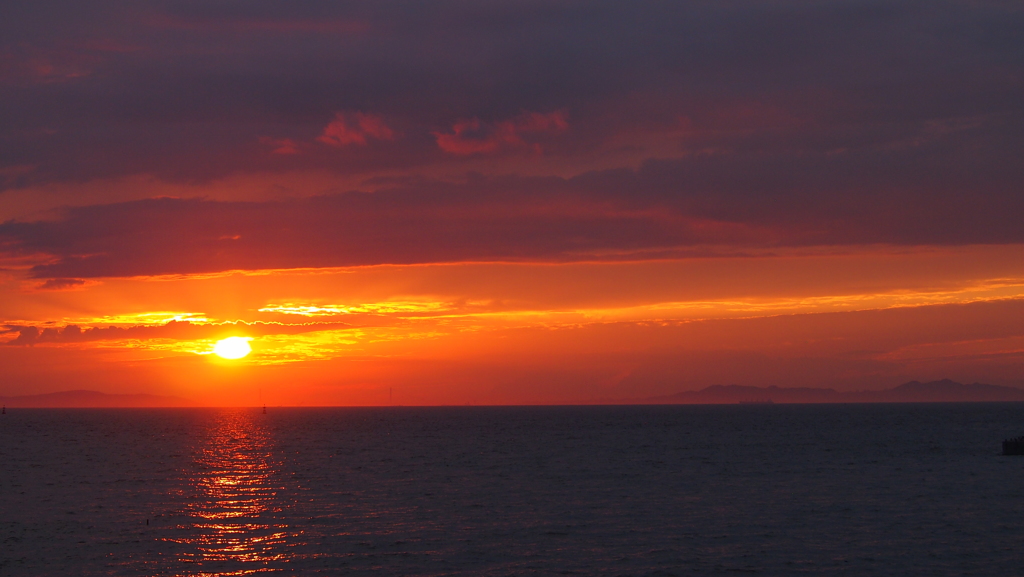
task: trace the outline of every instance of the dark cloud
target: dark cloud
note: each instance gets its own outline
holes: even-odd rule
[[[53,221],[0,223],[0,252],[48,256],[33,272],[55,289],[64,279],[248,269],[501,259],[577,259],[641,251],[649,254],[706,245],[735,247],[860,243],[1022,243],[1020,184],[1024,178],[1024,11],[1019,2],[921,2],[764,0],[757,2],[434,2],[124,2],[120,1],[7,3],[0,17],[0,187],[140,174],[196,182],[231,174],[314,170],[374,176],[378,190],[272,202],[227,202],[163,199],[75,208]],[[550,173],[576,177],[527,177],[514,174],[537,157]],[[489,172],[461,181],[421,178],[415,174],[463,174],[469,166]],[[584,174],[571,166],[603,167]]]
[[[1018,216],[1024,213],[1024,198],[1018,193],[1024,167],[1010,152],[990,149],[980,155],[977,148],[992,142],[992,132],[972,123],[949,134],[943,129],[897,148],[872,147],[818,154],[799,149],[772,151],[760,148],[647,162],[640,168],[597,171],[570,178],[472,175],[460,182],[420,179],[371,193],[353,192],[268,202],[230,202],[164,198],[69,209],[61,220],[0,223],[0,248],[12,255],[45,255],[46,262],[32,269],[36,277],[58,279],[215,272],[227,270],[395,264],[476,260],[578,260],[646,256],[653,253],[713,246],[739,251],[754,247],[856,244],[955,244],[1024,242]],[[1021,127],[1018,120],[1003,118],[988,121],[1008,132]]]
[[[9,345],[31,345],[45,343],[69,343],[94,341],[135,339],[139,340],[160,339],[200,339],[221,338],[232,335],[258,336],[303,333],[348,328],[352,326],[345,323],[315,323],[289,324],[254,322],[233,322],[206,324],[197,324],[186,322],[172,321],[162,325],[120,327],[116,326],[82,328],[76,325],[68,325],[62,328],[48,327],[41,330],[35,326],[6,325],[3,332],[18,332],[18,337],[5,343]]]
[[[87,281],[83,279],[61,278],[51,278],[42,283],[37,287],[41,290],[71,290],[84,287],[87,283]]]
[[[796,142],[816,153],[845,148],[871,138],[893,146],[915,135],[921,123],[1020,114],[1024,95],[1024,11],[1017,2],[886,2],[871,0],[816,1],[580,2],[303,2],[49,1],[5,4],[0,10],[0,173],[35,167],[0,181],[5,186],[142,173],[193,181],[249,170],[323,169],[344,172],[415,167],[452,159],[436,146],[434,133],[449,134],[464,120],[492,127],[523,114],[565,110],[573,127],[544,151],[568,155],[609,145],[625,131],[666,132],[686,117],[696,129],[686,146],[717,149],[730,131],[730,146],[791,147]],[[380,147],[313,147],[302,154],[273,154],[299,147],[259,145],[260,140],[313,144],[338,113],[386,118],[388,127],[405,135]],[[766,130],[766,115],[798,122],[783,134]],[[1000,144],[1021,156],[1020,130]]]
[[[514,179],[510,182],[488,181],[450,185],[440,183],[377,193],[351,193],[266,203],[160,199],[73,209],[64,221],[0,224],[0,241],[10,250],[53,255],[57,262],[37,266],[34,272],[39,277],[70,277],[127,276],[220,271],[224,270],[365,265],[385,263],[449,262],[463,260],[570,258],[599,251],[692,244],[699,240],[684,222],[670,218],[655,224],[648,215],[616,212],[600,206],[576,206],[576,193],[563,181],[551,179]]]

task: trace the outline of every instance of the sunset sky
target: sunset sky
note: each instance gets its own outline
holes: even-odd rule
[[[0,397],[76,389],[180,396],[205,405],[497,404],[622,402],[723,384],[882,389],[910,380],[948,379],[1024,387],[1024,2],[1017,0],[881,1],[801,0],[656,2],[544,1],[339,2],[41,0],[0,5]],[[251,338],[252,353],[234,361],[211,354],[218,340],[232,336]]]

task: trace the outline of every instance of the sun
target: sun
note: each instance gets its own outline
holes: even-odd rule
[[[252,350],[248,341],[253,339],[250,337],[228,337],[217,342],[214,347],[213,353],[225,359],[239,359],[248,355]]]

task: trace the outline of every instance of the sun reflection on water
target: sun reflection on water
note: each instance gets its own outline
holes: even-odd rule
[[[179,544],[178,560],[194,568],[194,572],[181,574],[199,576],[237,576],[281,571],[283,565],[288,562],[287,541],[292,535],[287,525],[279,523],[274,514],[282,509],[277,496],[283,488],[279,481],[280,466],[274,459],[271,449],[272,443],[261,414],[246,410],[219,412],[195,452],[192,465],[183,474],[187,501],[183,512],[190,522],[177,525],[175,535],[164,540]]]

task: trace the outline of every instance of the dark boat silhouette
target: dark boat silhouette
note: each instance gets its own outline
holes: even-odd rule
[[[1002,446],[1003,448],[1002,455],[1024,455],[1024,436],[1004,440]]]

